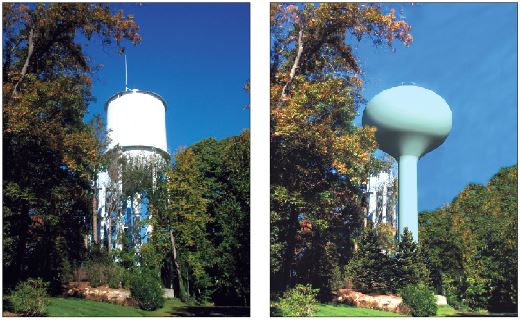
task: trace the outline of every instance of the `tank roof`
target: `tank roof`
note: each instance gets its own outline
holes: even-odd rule
[[[108,105],[111,101],[116,99],[117,98],[127,94],[135,93],[139,93],[146,94],[153,96],[158,99],[162,102],[165,108],[165,111],[167,111],[167,104],[164,98],[163,98],[158,94],[154,92],[150,91],[145,91],[137,89],[133,89],[131,90],[118,92],[113,95],[106,101],[104,107],[106,113],[108,106]]]

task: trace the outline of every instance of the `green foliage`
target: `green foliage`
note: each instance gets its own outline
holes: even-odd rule
[[[417,284],[410,284],[399,290],[399,294],[402,298],[404,303],[411,309],[411,314],[416,317],[425,317],[432,316],[436,315],[437,311],[436,299],[434,293],[428,286],[423,283],[419,283]]]
[[[29,279],[23,282],[19,283],[9,297],[9,301],[11,302],[14,312],[23,316],[46,316],[47,308],[49,302],[47,293],[48,283],[39,278],[37,279]]]
[[[154,229],[150,243],[158,255],[163,279],[168,287],[170,284],[183,300],[194,298],[201,302],[211,299],[217,304],[234,305],[249,305],[249,213],[250,209],[249,192],[249,132],[245,131],[239,136],[218,141],[214,139],[205,139],[186,149],[179,151],[175,156],[175,164],[165,172],[166,179],[159,180],[157,187],[150,197],[150,204]],[[174,258],[172,242],[175,242],[175,250],[176,258]]]
[[[389,249],[388,242],[388,236],[386,228],[383,233],[381,228],[375,228],[369,225],[358,240],[359,245],[357,250],[347,266],[347,279],[351,282],[354,289],[367,293],[383,293],[390,292],[394,293],[410,284],[416,284],[429,281],[428,273],[428,269],[424,262],[424,259],[416,242],[414,242],[411,232],[406,228],[398,243],[394,254]],[[380,238],[385,237],[384,241]]]
[[[137,300],[141,309],[151,311],[160,308],[164,305],[163,290],[159,276],[155,272],[145,269],[137,269],[131,277],[130,286],[131,296]]]
[[[364,293],[384,293],[390,291],[393,287],[393,279],[394,265],[392,259],[382,252],[380,247],[376,230],[368,226],[364,231],[358,242],[359,246],[353,257],[349,262],[347,271],[348,277],[352,283],[353,289],[358,290]]]
[[[85,263],[85,270],[91,286],[93,287],[97,287],[103,284],[107,284],[107,273],[108,269],[105,263],[101,263],[93,261],[89,261]]]
[[[399,40],[407,44],[411,41],[410,26],[404,21],[397,19],[394,12],[384,13],[380,6],[372,4],[349,3],[303,4],[273,3],[271,7],[271,110],[270,125],[271,229],[271,292],[277,295],[298,283],[309,283],[320,289],[320,299],[326,299],[338,284],[338,278],[343,278],[345,267],[353,256],[354,240],[361,234],[364,216],[361,186],[370,173],[382,168],[382,163],[375,161],[373,153],[377,147],[373,128],[354,126],[354,120],[363,102],[361,91],[363,82],[358,75],[363,73],[352,48],[352,39],[371,38],[377,46],[384,43],[392,46],[392,40]]]
[[[310,284],[305,285],[299,284],[294,288],[290,289],[285,292],[282,297],[276,305],[281,312],[283,316],[295,317],[299,317],[312,316],[317,312],[318,308],[318,302],[316,297],[320,289],[313,289]]]
[[[472,309],[485,309],[498,312],[516,312],[517,308],[518,251],[517,242],[518,227],[517,222],[517,165],[501,169],[486,186],[470,184],[446,207],[420,215],[420,236],[432,282],[439,293],[445,292],[451,305],[465,307]]]
[[[421,282],[429,283],[429,275],[427,266],[425,264],[419,248],[417,244],[413,239],[412,233],[406,227],[398,243],[398,247],[394,258],[395,262],[394,271],[395,269],[395,279],[394,288],[403,288],[410,284],[417,284]]]
[[[464,310],[468,309],[467,305],[462,301],[461,294],[459,294],[457,286],[455,281],[446,274],[441,275],[441,284],[444,291],[443,293],[446,297],[449,305],[458,310]]]
[[[122,14],[113,14],[107,4],[73,3],[40,3],[29,6],[21,3],[4,3],[3,8],[3,106],[2,111],[3,165],[8,169],[3,172],[3,230],[4,286],[8,288],[27,277],[40,277],[51,282],[51,289],[61,290],[61,283],[68,267],[66,260],[71,265],[83,259],[84,237],[90,230],[92,180],[102,165],[102,152],[106,144],[95,135],[97,124],[83,122],[93,97],[91,91],[92,75],[96,68],[83,52],[84,44],[78,42],[81,34],[88,40],[96,37],[107,46],[115,42],[118,48],[123,39],[139,42],[138,28],[133,19]],[[100,123],[99,117],[94,122]]]
[[[107,279],[107,283],[110,288],[112,288],[116,289],[122,287],[123,280],[123,276],[125,272],[125,269],[120,266],[116,264],[112,264],[108,269]]]

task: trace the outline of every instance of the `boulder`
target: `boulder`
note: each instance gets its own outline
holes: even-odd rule
[[[96,288],[91,287],[89,282],[70,282],[65,289],[65,294],[69,296],[79,297],[88,300],[104,302],[108,302],[120,305],[127,306],[135,306],[136,302],[131,296],[129,289],[120,288],[116,289],[110,288],[105,285],[96,287]]]
[[[374,295],[364,294],[360,292],[349,289],[339,289],[336,293],[335,302],[339,303],[343,303],[351,305],[358,307],[374,309],[393,312],[407,314],[409,311],[409,308],[402,303],[402,298],[396,295],[381,295],[383,294]]]
[[[444,296],[440,295],[435,295],[436,299],[437,306],[438,305],[448,305],[447,300],[448,299]]]
[[[172,289],[164,288],[164,290],[163,297],[166,298],[175,298],[174,293],[174,289]]]

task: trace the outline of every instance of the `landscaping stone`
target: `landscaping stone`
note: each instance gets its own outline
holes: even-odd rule
[[[396,295],[370,295],[355,291],[351,289],[339,289],[336,293],[335,302],[348,304],[357,307],[368,308],[399,313],[405,314],[409,312],[409,308],[402,303],[402,298]]]
[[[448,305],[447,300],[448,299],[444,296],[440,295],[435,295],[436,299],[436,304],[439,305]]]
[[[117,289],[112,289],[105,285],[99,286],[95,288],[91,287],[89,282],[71,282],[66,286],[65,291],[66,295],[70,296],[83,298],[87,300],[104,302],[108,302],[120,305],[127,306],[137,306],[137,302],[130,296],[130,290],[121,288]]]
[[[175,298],[174,293],[174,289],[172,289],[164,288],[164,290],[163,297],[166,298]]]

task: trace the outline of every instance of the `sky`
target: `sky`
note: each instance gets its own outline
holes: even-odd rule
[[[354,50],[365,73],[363,94],[367,101],[383,90],[403,84],[414,84],[432,90],[444,98],[452,110],[452,131],[444,143],[435,150],[423,156],[418,162],[418,203],[419,211],[435,209],[450,202],[470,183],[486,184],[499,169],[517,163],[517,38],[517,3],[420,3],[411,5],[406,4],[385,4],[385,7],[394,7],[398,13],[400,8],[405,19],[412,27],[413,43],[408,47],[396,42],[394,52],[387,47],[374,47],[367,41],[361,41]],[[355,121],[361,123],[360,116]]]
[[[136,23],[140,26],[141,43],[134,47],[131,43],[125,43],[128,66],[128,88],[156,92],[166,100],[168,106],[166,116],[168,152],[172,153],[182,146],[189,146],[205,138],[214,137],[218,139],[239,134],[250,125],[250,111],[245,107],[249,102],[249,95],[242,89],[250,78],[250,28],[249,3],[222,3],[128,3],[110,5],[113,10],[123,9],[124,14],[134,14]],[[102,68],[95,74],[92,93],[98,100],[90,105],[88,119],[94,114],[101,114],[106,121],[104,105],[108,98],[125,88],[124,56],[119,55],[116,50],[102,47],[99,40],[95,40],[84,49],[94,64],[102,64]]]

